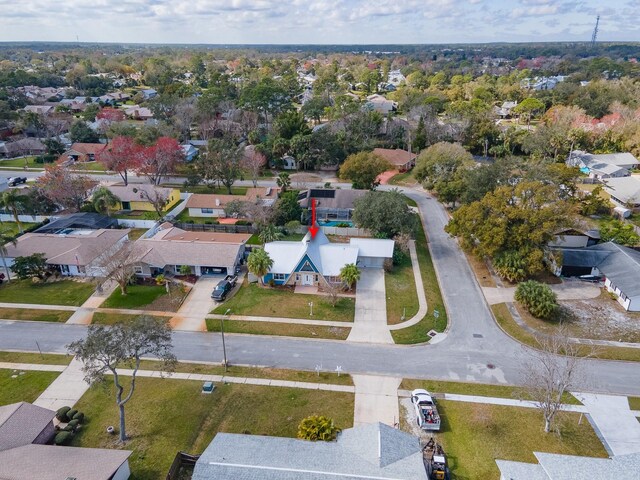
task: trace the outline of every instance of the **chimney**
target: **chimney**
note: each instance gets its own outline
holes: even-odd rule
[[[220,206],[220,199],[218,198],[216,198],[215,201],[216,206]]]

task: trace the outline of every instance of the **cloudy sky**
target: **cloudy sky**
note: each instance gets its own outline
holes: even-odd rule
[[[0,41],[75,41],[77,36],[81,42],[206,43],[309,43],[313,44],[494,42],[590,40],[597,14],[601,16],[599,40],[640,40],[640,0],[65,0],[54,2],[50,0],[0,0]]]

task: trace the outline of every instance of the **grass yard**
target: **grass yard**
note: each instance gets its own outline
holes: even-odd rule
[[[56,365],[68,365],[72,358],[70,355],[62,354],[46,354],[22,352],[8,352],[4,351],[0,353],[0,362],[17,363],[49,364]]]
[[[353,322],[355,311],[355,299],[344,297],[340,298],[334,308],[325,297],[320,295],[295,294],[293,290],[276,288],[262,287],[257,284],[248,284],[246,281],[234,296],[211,312],[217,314],[223,314],[231,308],[231,315],[244,315],[308,319]],[[310,311],[309,302],[313,302],[313,317],[309,317]]]
[[[303,325],[283,323],[252,321],[225,320],[224,325],[225,333],[240,333],[258,335],[268,335],[298,337],[304,337],[328,339],[345,340],[350,332],[350,328],[334,327],[310,325]],[[206,319],[207,330],[211,332],[220,332],[220,321],[213,319]]]
[[[117,323],[122,323],[132,321],[140,315],[125,314],[106,312],[95,312],[92,319],[92,324],[113,325]]]
[[[399,173],[392,177],[388,182],[388,184],[393,185],[414,185],[417,183],[411,171],[403,173]]]
[[[13,280],[8,283],[3,283],[0,287],[0,302],[54,305],[80,306],[94,292],[95,286],[93,283],[70,280],[65,280],[49,283],[37,284],[33,284],[29,278],[24,280]]]
[[[396,324],[404,320],[410,319],[418,312],[419,306],[411,259],[409,255],[406,255],[402,262],[394,266],[392,272],[385,272],[386,306],[388,324]]]
[[[132,242],[140,238],[143,234],[147,232],[148,229],[140,228],[133,228],[129,233],[129,238]]]
[[[150,304],[160,297],[167,294],[165,286],[151,285],[130,285],[127,289],[127,295],[123,296],[118,288],[102,303],[101,308],[111,308],[134,309],[145,307]]]
[[[342,374],[338,377],[335,372],[320,372],[320,375],[314,371],[306,371],[261,367],[249,367],[229,365],[226,373],[222,365],[214,365],[208,364],[179,362],[176,367],[175,372],[217,375],[222,375],[234,377],[261,378],[276,380],[284,380],[300,382],[317,383],[324,383],[340,385],[354,385],[351,376],[347,374]],[[158,361],[150,360],[142,360],[140,368],[144,370],[158,370],[160,366]]]
[[[442,394],[447,393],[451,394],[474,395],[482,396],[514,399],[518,399],[522,398],[523,390],[521,387],[504,385],[498,385],[475,383],[412,379],[403,379],[400,386],[401,389],[411,390],[419,388],[423,388],[434,394]],[[564,398],[564,403],[574,405],[581,405],[581,402],[569,393],[565,393]]]
[[[607,453],[586,418],[578,425],[580,414],[563,412],[559,419],[560,433],[544,433],[542,416],[536,409],[446,401],[440,401],[439,410],[443,420],[442,433],[436,435],[446,451],[453,479],[477,479],[498,480],[500,475],[494,459],[537,463],[533,451],[607,458]]]
[[[4,405],[23,401],[32,402],[56,379],[59,374],[58,372],[26,371],[16,371],[3,368],[0,372],[0,405]],[[17,378],[11,378],[16,374]]]
[[[12,320],[28,320],[35,321],[58,322],[66,322],[74,312],[63,310],[49,310],[29,309],[7,308],[0,308],[0,318]]]
[[[353,394],[312,390],[231,384],[227,385],[217,384],[214,392],[208,396],[200,393],[202,382],[167,379],[140,378],[137,382],[135,395],[127,405],[127,433],[131,438],[123,448],[134,450],[129,460],[132,476],[137,480],[156,480],[165,476],[174,457],[178,451],[201,454],[217,432],[244,433],[292,437],[296,435],[298,423],[308,415],[317,414],[330,416],[341,429],[351,427],[353,420],[354,398]],[[122,448],[116,443],[117,439],[105,432],[106,426],[119,424],[112,391],[99,386],[92,386],[75,407],[87,415],[87,423],[72,442],[73,446],[107,448]]]
[[[106,172],[107,171],[105,166],[102,162],[94,161],[92,162],[76,162],[69,166],[71,170],[87,171],[91,171]]]
[[[628,401],[630,409],[635,410],[640,410],[640,397],[628,397]]]
[[[164,184],[161,186],[179,188],[182,192],[204,194],[225,194],[225,195],[229,193],[226,187],[219,187],[211,188],[205,185],[201,185],[189,186],[186,187],[182,184]],[[232,187],[231,189],[232,195],[236,195],[243,196],[247,193],[248,187]]]
[[[400,330],[395,330],[391,332],[395,343],[400,344],[412,344],[426,342],[431,338],[427,335],[429,330],[433,329],[439,332],[443,332],[447,325],[447,315],[436,275],[435,270],[427,244],[426,236],[423,228],[419,228],[416,237],[416,247],[419,265],[424,285],[428,308],[428,313],[421,321],[414,325]],[[433,315],[436,309],[439,313],[438,319]]]
[[[44,169],[44,164],[35,162],[35,156],[30,156],[22,158],[16,158],[4,160],[0,160],[0,168],[5,167],[24,167],[26,163],[28,168],[33,168]]]
[[[0,229],[7,235],[12,236],[16,236],[19,232],[19,228],[17,222],[1,222]],[[28,222],[23,222],[21,223],[23,230],[25,230],[37,224],[36,223]],[[4,267],[0,267],[3,271],[4,271]]]
[[[526,331],[516,323],[508,309],[505,303],[492,305],[491,309],[498,324],[506,333],[518,341],[533,348],[537,348],[538,344],[533,334]],[[640,362],[640,349],[633,348],[611,347],[604,347],[598,346],[596,350],[596,357],[601,359],[631,361]],[[587,353],[591,353],[591,349],[587,349]]]
[[[214,217],[191,217],[189,214],[189,210],[185,208],[180,214],[175,217],[175,221],[184,223],[205,224],[218,224],[218,219]]]

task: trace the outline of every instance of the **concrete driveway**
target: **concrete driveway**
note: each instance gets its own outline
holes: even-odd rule
[[[354,324],[346,341],[358,342],[383,343],[393,344],[393,340],[387,324],[384,272],[382,268],[362,268],[360,280],[357,282]]]
[[[199,278],[189,294],[176,314],[171,320],[171,324],[175,330],[198,331],[206,331],[205,316],[215,307],[216,302],[211,299],[211,294],[216,285],[224,276],[220,275],[218,276],[204,276]]]

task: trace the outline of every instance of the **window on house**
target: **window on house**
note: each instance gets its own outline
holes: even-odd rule
[[[201,208],[201,213],[206,214],[213,214],[213,209],[209,208]]]
[[[314,270],[310,263],[307,260],[301,269],[301,271],[313,272]]]
[[[143,268],[140,266],[135,266],[134,268],[134,272],[137,274],[142,274],[143,272]]]
[[[276,280],[282,281],[286,279],[286,274],[278,273],[274,273],[273,275],[273,279]]]

